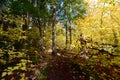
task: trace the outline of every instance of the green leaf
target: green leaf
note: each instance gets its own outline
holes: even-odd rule
[[[12,71],[10,71],[9,70],[8,75],[11,75],[12,73]]]
[[[19,66],[16,66],[12,69],[17,70],[19,69]]]
[[[2,74],[2,78],[3,77],[7,75],[7,72],[3,72]]]
[[[8,67],[8,70],[12,70],[12,67]]]
[[[26,71],[27,70],[25,66],[23,66],[23,67],[19,69],[24,70]]]

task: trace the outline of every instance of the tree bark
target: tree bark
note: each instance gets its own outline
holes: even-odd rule
[[[68,47],[68,31],[67,20],[65,25],[66,29],[66,50]]]
[[[103,44],[104,42],[102,30],[103,26],[103,19],[105,7],[106,0],[105,0],[103,6],[103,10],[101,14],[100,24],[101,32],[100,30],[101,40]],[[103,47],[102,46],[102,48],[103,48]]]
[[[71,44],[72,46],[72,29],[70,24],[69,29],[70,36],[69,34],[70,38],[70,51],[72,49]]]
[[[52,30],[52,55],[57,55],[56,46],[56,34],[55,30],[56,26],[56,0],[54,0],[53,11],[53,17]]]
[[[38,21],[39,27],[40,39],[40,51],[43,58],[44,55],[44,47],[43,34],[42,25],[40,20]]]
[[[69,25],[70,23],[69,27],[70,39],[70,46],[72,43],[72,28],[69,20]]]

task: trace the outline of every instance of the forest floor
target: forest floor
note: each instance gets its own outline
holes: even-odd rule
[[[78,55],[74,55],[74,53],[67,53],[62,52],[61,54],[60,52],[58,56],[54,56],[48,55],[44,58],[41,61],[32,71],[34,74],[28,76],[32,78],[28,80],[116,80],[120,79],[120,67],[116,65],[106,65],[108,66],[102,65],[99,61],[95,61],[88,58],[90,57]],[[36,76],[33,76],[34,75]]]
[[[73,53],[67,53],[61,52],[63,53],[60,53],[56,56],[48,55],[41,59],[42,60],[38,63],[37,64],[31,71],[27,72],[27,77],[28,75],[29,80],[84,80],[85,78],[82,72],[79,72],[79,68],[80,66],[76,64],[75,64],[73,60],[75,60],[76,57],[75,56]],[[42,76],[44,77],[40,78],[39,77],[41,73],[44,75],[46,75],[46,77]],[[84,59],[86,58],[82,58],[81,56],[81,60]],[[42,71],[42,70],[44,70],[43,74]]]
[[[10,76],[9,77],[11,78],[5,78],[5,80],[119,80],[120,78],[120,66],[116,64],[111,64],[110,62],[112,61],[108,55],[108,57],[103,54],[100,57],[98,54],[98,57],[94,56],[92,57],[94,58],[85,55],[81,55],[66,51],[60,51],[57,56],[52,56],[51,54],[47,54],[43,57],[41,57],[37,63],[31,64],[35,66],[30,68],[26,71],[18,71],[14,74]],[[20,76],[20,75],[21,73],[25,73],[25,76],[21,77]],[[30,65],[29,63],[28,65]],[[5,76],[7,77],[9,76]]]

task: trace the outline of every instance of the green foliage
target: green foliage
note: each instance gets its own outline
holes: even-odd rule
[[[26,15],[29,11],[30,14],[34,14],[34,16],[39,14],[38,13],[36,6],[35,8],[34,5],[27,0],[14,0],[12,1],[11,2],[9,6],[10,6],[10,13],[16,15],[24,15],[22,14]]]
[[[58,17],[59,21],[63,23],[64,25],[66,20],[68,22],[69,22],[73,21],[78,18],[83,18],[83,16],[84,16],[86,12],[86,8],[87,4],[82,0],[79,1],[75,0],[70,0],[72,1],[66,0],[65,2],[64,0],[62,6],[59,6],[60,10],[58,15],[60,16],[58,16],[59,18]],[[59,10],[59,9],[58,8],[58,10]]]
[[[51,26],[52,18],[53,5],[54,1],[46,0],[37,0],[39,2],[37,3],[34,2],[35,0],[0,0],[0,5],[4,3],[5,9],[1,10],[1,17],[0,19],[1,21],[5,19],[10,20],[11,24],[14,21],[17,26],[16,28],[10,28],[10,24],[8,27],[8,31],[3,31],[2,29],[3,25],[4,24],[0,25],[0,67],[1,65],[0,71],[3,73],[0,75],[0,79],[4,79],[9,80],[12,78],[6,79],[7,78],[13,75],[16,76],[20,76],[21,80],[27,80],[26,75],[27,74],[36,67],[39,68],[43,67],[42,68],[38,74],[40,80],[43,80],[48,78],[52,78],[52,80],[56,79],[58,80],[62,78],[61,80],[71,79],[78,80],[109,80],[107,79],[117,80],[119,79],[120,71],[119,73],[120,67],[120,39],[119,34],[120,36],[119,23],[120,19],[119,18],[119,10],[116,9],[120,9],[119,8],[119,4],[116,3],[109,0],[109,2],[108,3],[117,4],[113,6],[109,4],[103,9],[101,6],[101,4],[97,7],[92,8],[87,10],[88,13],[86,13],[86,9],[87,5],[83,0],[56,0],[57,4],[57,9],[56,13],[57,15],[56,36],[56,44],[58,52],[59,53],[57,57],[52,57],[49,55],[52,45],[52,30]],[[63,25],[69,22],[68,26],[69,30],[71,25],[72,27],[72,44],[71,44],[67,46],[70,46],[70,51],[63,49],[66,47],[65,42],[66,38],[65,29]],[[79,40],[79,34],[82,33],[91,41],[85,45],[87,49],[88,53],[86,56],[79,55],[79,53],[83,50]],[[26,31],[22,31],[21,27],[17,27],[24,24],[22,23],[25,21],[21,19],[23,19],[23,15],[25,15],[27,25],[32,27]],[[102,17],[103,20],[103,24],[100,24],[100,15],[103,11],[104,15]],[[42,46],[45,52],[45,56],[41,56],[41,51],[40,49]],[[43,36],[43,42],[44,46],[39,45],[42,39],[41,34],[42,32]],[[42,67],[42,63],[41,62],[48,64]],[[70,24],[73,23],[76,22],[76,24]],[[70,35],[70,32],[68,32],[68,35]],[[77,55],[74,58],[73,55]],[[89,58],[83,58],[87,56]],[[93,14],[97,14],[95,15],[93,17]],[[84,17],[84,19],[80,19]],[[28,77],[32,75],[27,76]],[[64,23],[62,24],[59,23]]]
[[[48,75],[49,69],[49,65],[48,65],[42,69],[40,74],[39,75],[39,79],[42,80],[46,80]]]
[[[1,66],[4,66],[2,76],[0,77],[4,77],[8,75],[8,76],[13,74],[15,70],[16,71],[20,71],[18,70],[22,71],[26,71],[27,69],[27,67],[26,67],[28,63],[31,63],[31,61],[26,59],[25,54],[24,52],[14,52],[11,50],[7,50],[5,51],[1,50],[2,52],[1,54],[0,52],[1,56],[1,60],[0,58],[1,62],[0,60]],[[9,57],[6,56],[7,54],[8,56]],[[3,60],[5,61],[2,61]]]
[[[22,48],[18,47],[22,45],[19,45],[21,38],[22,30],[19,28],[13,28],[15,29],[9,28],[7,32],[6,31],[2,31],[1,29],[0,40],[0,44],[1,42],[0,47],[1,45],[0,54],[0,63],[2,71],[2,75],[0,75],[1,78],[3,78],[7,76],[11,76],[12,75],[17,71],[20,72],[17,74],[15,74],[19,76],[18,74],[20,73],[20,75],[23,70],[24,72],[27,71],[28,67],[28,66],[31,67],[32,65],[29,66],[29,65],[27,65],[32,63],[31,60],[26,60],[28,59],[25,50],[24,52],[22,51],[17,50]]]
[[[8,32],[2,31],[1,32],[0,37],[0,41],[11,41],[12,42],[16,40],[19,40],[22,32],[23,31],[19,28],[15,28],[13,29],[9,28]]]

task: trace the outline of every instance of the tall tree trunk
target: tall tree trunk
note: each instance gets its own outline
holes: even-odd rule
[[[68,31],[67,20],[65,25],[66,29],[66,50],[68,47]]]
[[[70,37],[70,50],[71,50],[72,38],[72,30],[71,25],[69,25],[69,29]]]
[[[102,42],[103,45],[104,42],[102,30],[104,29],[102,29],[103,27],[103,19],[105,7],[106,0],[105,0],[103,6],[103,10],[101,14],[100,24],[101,32],[100,30],[100,35],[101,37],[100,38]],[[103,49],[103,46],[102,47]]]
[[[44,45],[43,36],[43,32],[41,24],[41,22],[39,22],[39,27],[40,39],[40,51],[43,58],[44,55]]]
[[[0,16],[2,13],[3,4],[1,3],[0,3]]]
[[[52,55],[57,55],[56,46],[56,34],[55,30],[56,26],[56,0],[54,0],[53,11],[53,17],[52,30]]]
[[[44,56],[44,45],[43,36],[42,32],[44,31],[42,29],[39,25],[40,37],[40,45],[41,55]]]
[[[72,38],[72,32],[71,23],[70,14],[68,14],[69,26],[69,31],[70,43],[70,50],[71,50]],[[69,5],[69,12],[72,12],[71,9],[72,11],[71,6],[71,2]]]

